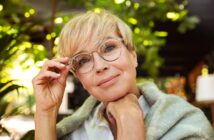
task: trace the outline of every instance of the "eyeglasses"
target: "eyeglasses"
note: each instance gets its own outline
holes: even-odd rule
[[[118,38],[117,39],[113,38],[111,38],[101,43],[101,44],[96,51],[93,51],[89,53],[83,53],[77,54],[71,58],[71,59],[68,63],[70,66],[71,64],[71,72],[77,72],[81,74],[87,73],[91,71],[93,71],[92,70],[94,66],[94,60],[93,53],[95,52],[104,60],[110,62],[117,60],[120,57],[121,53],[121,47],[123,44],[123,40]]]

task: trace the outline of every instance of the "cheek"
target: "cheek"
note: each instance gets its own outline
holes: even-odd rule
[[[124,81],[122,81],[120,82],[130,83],[126,86],[134,86],[131,84],[135,84],[136,78],[136,64],[131,57],[127,57],[127,60],[123,61],[127,63],[123,63],[125,64],[120,68],[124,68],[121,70],[123,72],[125,80],[124,78]]]
[[[130,76],[134,76],[135,78],[136,74],[136,63],[133,59],[132,57],[126,57],[124,61],[121,61],[125,63],[118,63],[119,66],[120,64],[121,71],[125,72],[126,74]]]
[[[123,60],[125,61],[119,61],[121,62],[114,66],[120,71],[122,75],[122,79],[120,80],[120,84],[125,86],[128,88],[129,88],[136,84],[135,82],[136,80],[136,71],[135,62],[131,60],[131,58],[129,57],[125,57],[127,58]],[[122,63],[123,62],[125,63]]]
[[[79,78],[79,79],[83,86],[85,90],[87,90],[88,93],[96,98],[98,98],[99,97],[101,92],[100,92],[99,88],[96,88],[98,87],[94,84],[95,82],[95,78],[94,80],[95,76],[91,76],[93,75],[89,76],[85,76],[84,78]]]
[[[133,69],[130,69],[124,72],[123,74],[124,76],[123,75],[123,80],[121,80],[122,86],[123,84],[125,88],[125,85],[128,89],[129,88],[135,85],[136,83],[135,84],[136,80],[136,70],[132,68]]]
[[[79,77],[79,79],[82,84],[85,90],[86,89],[88,92],[92,87],[92,81],[91,83],[92,80],[93,79],[88,76],[83,76],[85,77]]]

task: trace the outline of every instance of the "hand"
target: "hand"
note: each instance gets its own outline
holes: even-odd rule
[[[40,111],[47,112],[53,110],[53,109],[58,110],[62,100],[64,91],[66,85],[66,81],[67,77],[70,67],[69,65],[65,65],[68,63],[69,59],[70,58],[54,58],[56,59],[48,60],[46,61],[43,66],[38,75],[33,78],[32,82],[36,98],[36,107],[38,112],[38,110]]]
[[[133,94],[129,94],[124,97],[114,102],[111,102],[107,104],[106,112],[109,123],[114,136],[118,139],[116,140],[126,140],[130,139],[141,140],[144,138],[144,121],[143,112],[140,107],[137,97]]]

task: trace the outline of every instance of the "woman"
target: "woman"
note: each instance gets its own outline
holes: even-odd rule
[[[171,95],[167,95],[158,90],[154,84],[148,83],[136,85],[136,75],[137,59],[132,40],[132,33],[129,27],[121,20],[117,17],[105,11],[98,13],[86,13],[78,16],[69,21],[62,30],[60,37],[59,50],[62,57],[46,61],[38,75],[32,80],[36,98],[35,129],[35,138],[39,140],[43,139],[48,140],[53,140],[57,138],[76,140],[111,140],[115,139],[120,140],[141,140],[146,139],[150,140],[163,139],[167,140],[190,139],[213,139],[213,132],[211,126],[202,112],[176,96]],[[79,79],[83,86],[91,95],[80,108],[73,114],[56,125],[56,119],[59,107],[61,103],[65,87],[67,75],[70,70],[75,77]]]

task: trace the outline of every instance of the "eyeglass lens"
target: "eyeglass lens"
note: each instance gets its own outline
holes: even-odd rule
[[[120,57],[121,49],[121,42],[118,40],[114,39],[110,39],[106,41],[97,49],[99,50],[96,51],[91,52],[93,53],[85,53],[79,54],[77,55],[73,58],[71,63],[73,68],[76,71],[74,72],[85,73],[90,72],[93,68],[94,64],[93,55],[94,52],[97,52],[101,58],[107,61],[113,61],[119,58]]]

